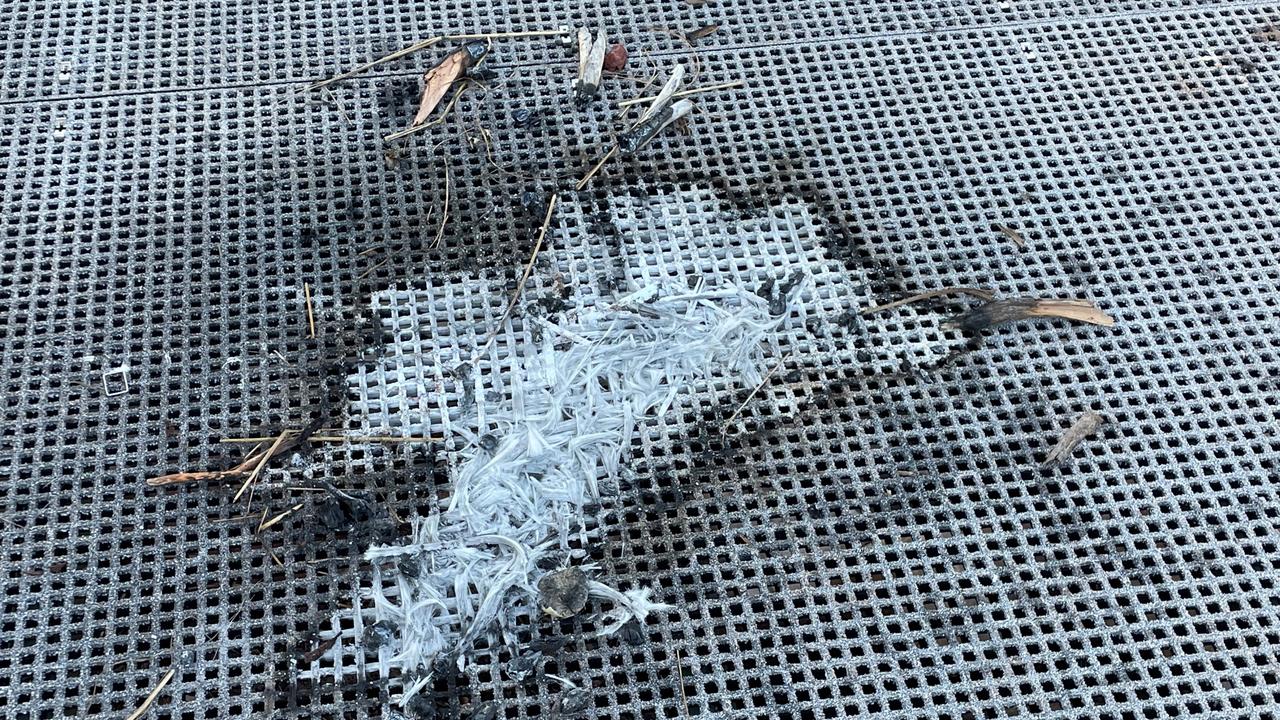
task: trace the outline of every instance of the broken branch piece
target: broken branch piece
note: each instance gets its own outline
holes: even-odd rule
[[[1082,414],[1059,440],[1046,456],[1040,467],[1045,468],[1060,464],[1089,436],[1105,423],[1106,417],[1093,411],[1089,411]]]
[[[579,29],[578,34],[579,58],[579,69],[578,78],[574,88],[575,101],[580,105],[584,105],[594,97],[598,90],[601,79],[607,47],[607,37],[604,30],[599,30],[594,40],[591,39],[589,31],[585,29]]]
[[[664,108],[654,115],[645,120],[620,137],[618,141],[618,150],[624,156],[632,154],[648,143],[661,131],[676,121],[690,113],[695,106],[691,100],[680,100]]]
[[[1089,301],[1080,299],[1009,298],[990,301],[948,321],[964,330],[979,331],[999,324],[1037,317],[1054,317],[1110,327],[1115,324],[1114,319]]]

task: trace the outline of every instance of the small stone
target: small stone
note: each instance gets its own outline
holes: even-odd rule
[[[583,689],[572,689],[565,692],[560,699],[560,716],[564,718],[572,717],[586,710],[590,707],[592,700],[591,694],[587,691]]]
[[[381,620],[366,629],[363,638],[365,651],[376,652],[380,649],[391,645],[397,640],[398,628],[395,624],[387,620]]]
[[[546,203],[542,195],[536,192],[527,190],[521,193],[519,200],[521,206],[525,212],[532,216],[541,216],[545,214],[546,208]]]
[[[541,119],[541,111],[536,109],[519,108],[512,111],[512,118],[516,125],[522,127],[527,127],[535,123]]]
[[[539,603],[544,611],[556,618],[567,618],[579,613],[585,607],[588,597],[588,579],[579,567],[572,567],[547,574],[539,580],[538,587],[540,596]]]
[[[628,53],[625,47],[622,43],[616,43],[610,47],[605,56],[603,64],[603,69],[610,72],[618,72],[625,68],[628,58]]]

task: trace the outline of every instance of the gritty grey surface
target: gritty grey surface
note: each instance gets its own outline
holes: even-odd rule
[[[516,282],[537,224],[517,203],[520,190],[565,188],[600,155],[600,138],[621,127],[605,104],[640,94],[646,80],[691,52],[655,28],[723,27],[696,45],[700,85],[743,78],[748,88],[705,97],[686,134],[668,133],[637,159],[608,165],[580,203],[706,189],[727,207],[725,222],[767,218],[771,207],[801,202],[820,222],[823,246],[865,289],[853,305],[946,285],[984,285],[1004,295],[1087,296],[1118,319],[1113,329],[1049,322],[994,329],[980,348],[939,367],[923,346],[902,365],[903,334],[929,335],[961,302],[849,320],[851,358],[815,359],[770,381],[768,400],[748,406],[742,436],[720,433],[745,393],[679,421],[681,430],[633,454],[631,503],[590,555],[612,577],[650,586],[677,609],[636,635],[594,640],[578,619],[529,627],[550,672],[586,688],[589,718],[704,717],[1272,717],[1277,701],[1277,448],[1276,257],[1280,44],[1257,32],[1280,19],[1275,3],[925,3],[675,2],[532,4],[52,2],[0,0],[0,508],[5,583],[0,608],[0,712],[9,717],[125,717],[171,667],[177,670],[152,712],[176,717],[382,716],[378,684],[361,679],[295,684],[297,666],[360,581],[362,548],[404,532],[392,519],[334,531],[316,520],[317,495],[292,489],[320,479],[373,496],[402,518],[432,507],[445,474],[426,447],[347,445],[273,463],[248,510],[229,487],[147,488],[151,474],[234,465],[246,448],[218,443],[219,437],[273,434],[315,418],[342,427],[350,374],[387,342],[369,299],[386,289],[448,283],[481,267]],[[497,42],[491,61],[507,80],[458,104],[459,116],[387,159],[380,138],[410,118],[425,56],[308,98],[297,86],[435,32],[525,29],[597,19],[632,48],[631,77],[608,81],[590,112],[564,104],[572,57],[545,40]],[[431,709],[463,718],[486,701],[507,717],[539,717],[583,705],[552,679],[514,680],[507,651],[494,647],[492,661],[465,677],[441,678]],[[1039,470],[1042,455],[1085,409],[1114,417],[1060,469]],[[455,182],[452,215],[441,249],[431,251],[447,162]],[[543,125],[516,128],[511,109],[546,108]],[[317,337],[307,333],[302,284],[315,288]],[[258,536],[260,512],[305,507]],[[1018,249],[994,224],[1016,228],[1028,245]],[[491,131],[489,161],[477,128]]]

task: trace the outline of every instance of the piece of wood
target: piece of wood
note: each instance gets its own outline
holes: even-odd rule
[[[1040,467],[1045,468],[1060,464],[1069,457],[1074,450],[1088,437],[1098,430],[1106,421],[1106,417],[1093,411],[1088,411],[1079,416],[1069,429],[1062,436],[1046,456]]]

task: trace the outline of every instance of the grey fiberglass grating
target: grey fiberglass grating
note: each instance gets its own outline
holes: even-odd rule
[[[744,438],[721,438],[718,414],[633,457],[634,490],[607,538],[591,550],[606,576],[653,586],[678,609],[647,627],[639,644],[586,637],[582,620],[535,628],[537,636],[567,639],[546,670],[591,687],[594,717],[683,716],[724,717],[1270,717],[1276,705],[1276,370],[1277,45],[1250,35],[1280,17],[1274,3],[949,3],[919,4],[633,3],[615,7],[469,6],[432,28],[414,4],[77,5],[0,0],[0,354],[5,582],[0,618],[0,705],[7,716],[125,716],[171,666],[179,670],[153,711],[187,717],[379,715],[377,684],[289,684],[287,668],[350,597],[362,547],[394,526],[335,533],[315,523],[312,503],[260,539],[224,487],[145,490],[142,478],[177,467],[211,467],[239,457],[215,438],[272,432],[346,406],[350,372],[385,342],[369,299],[384,289],[489,270],[515,280],[536,222],[516,208],[517,191],[463,135],[476,122],[492,130],[496,161],[552,188],[551,176],[578,176],[599,151],[589,140],[615,125],[602,103],[584,114],[556,107],[542,127],[514,129],[508,113],[563,76],[572,59],[542,42],[499,43],[494,66],[519,70],[502,88],[460,103],[460,117],[389,163],[377,137],[401,126],[411,111],[417,62],[394,67],[308,103],[287,89],[437,30],[539,27],[599,17],[637,47],[635,78],[606,86],[608,101],[632,96],[652,73],[687,54],[649,27],[725,26],[699,45],[703,83],[748,78],[750,88],[705,98],[688,135],[663,137],[643,160],[609,166],[584,199],[602,203],[631,186],[640,195],[705,188],[748,218],[799,200],[819,222],[827,248],[873,296],[951,284],[987,284],[1009,294],[1088,295],[1119,317],[1113,331],[1045,323],[1001,330],[944,370],[876,366],[898,333],[926,333],[948,314],[936,305],[866,319],[867,360],[812,364],[773,381]],[[316,474],[372,494],[402,516],[429,509],[446,474],[420,449],[359,445],[278,464],[255,503],[283,509]],[[551,713],[558,694],[553,682],[522,689],[505,678],[502,650],[495,665],[436,687],[442,716],[465,715],[477,700],[499,698],[509,718]],[[1076,413],[1088,407],[1116,417],[1065,469],[1041,473],[1034,464]],[[433,142],[449,139],[457,220],[439,253],[421,247],[444,184]],[[316,287],[319,337],[307,338],[301,283]],[[102,373],[128,364],[129,388],[108,387]],[[1029,247],[1018,250],[991,225],[1018,227]],[[794,420],[772,414],[779,395],[793,406]],[[392,262],[359,256],[383,246]]]

